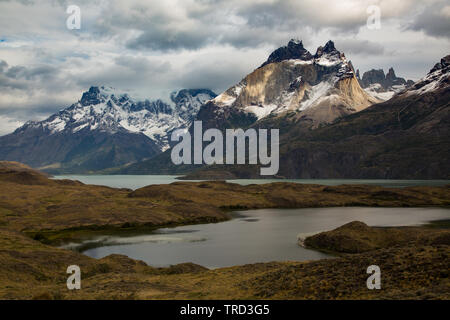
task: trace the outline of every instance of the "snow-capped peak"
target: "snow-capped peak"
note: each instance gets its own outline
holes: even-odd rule
[[[302,42],[298,40],[291,40],[288,45],[275,50],[264,64],[236,85],[221,94],[212,101],[219,107],[237,107],[255,115],[259,120],[271,114],[279,114],[286,111],[302,111],[311,108],[320,103],[323,96],[329,96],[334,94],[336,84],[342,80],[356,77],[351,62],[347,60],[344,54],[338,51],[332,41],[328,41],[325,45],[318,48],[314,57],[303,46]],[[366,104],[364,97],[361,104]]]
[[[445,56],[447,57],[442,58],[440,62],[435,65],[426,76],[418,81],[408,90],[402,93],[403,94],[411,95],[412,94],[422,94],[434,91],[440,89],[442,89],[450,87],[450,55]]]
[[[84,92],[81,99],[76,103],[40,122],[29,122],[17,130],[22,130],[26,127],[42,128],[52,134],[64,132],[74,134],[88,130],[92,131],[96,130],[108,132],[112,134],[122,131],[145,135],[156,142],[163,151],[169,147],[168,137],[171,131],[178,128],[188,127],[202,104],[216,96],[213,92],[205,89],[189,90],[183,90],[171,95],[171,103],[167,103],[161,100],[149,101],[151,100],[139,101],[135,100],[126,93],[109,87],[91,87],[88,91]]]

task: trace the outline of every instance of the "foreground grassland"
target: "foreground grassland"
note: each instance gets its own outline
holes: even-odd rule
[[[131,230],[152,229],[162,226],[195,223],[216,222],[229,219],[229,210],[277,207],[291,208],[337,206],[450,206],[450,187],[419,187],[400,189],[364,186],[341,186],[333,187],[284,183],[243,186],[221,182],[181,182],[168,185],[147,186],[136,191],[84,185],[78,182],[50,180],[44,175],[20,164],[0,162],[0,298],[8,299],[215,299],[261,298],[266,299],[292,299],[407,298],[411,299],[434,298],[450,298],[449,267],[449,230],[439,225],[430,227],[374,229],[356,223],[339,230],[306,239],[306,244],[321,250],[331,251],[341,255],[337,258],[311,262],[264,263],[211,270],[190,263],[159,269],[121,255],[112,255],[99,260],[48,245],[65,240],[81,238],[97,232],[126,232]],[[366,288],[366,267],[373,264],[379,265],[382,271],[382,290],[371,291]],[[80,265],[82,272],[82,290],[68,291],[65,284],[67,278],[66,267],[73,264]]]

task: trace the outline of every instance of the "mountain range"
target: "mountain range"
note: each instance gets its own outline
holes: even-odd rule
[[[92,87],[84,93],[79,101],[42,121],[29,121],[9,135],[0,137],[0,152],[2,160],[12,160],[22,162],[49,172],[62,173],[80,173],[100,170],[112,167],[119,167],[126,164],[150,158],[169,148],[169,136],[173,129],[188,127],[202,104],[217,95],[209,89],[184,89],[170,94],[170,103],[159,100],[136,101],[127,94],[108,87]]]
[[[449,56],[442,59],[426,76],[415,83],[396,77],[393,70],[378,80],[365,76],[366,85],[378,83],[388,90],[394,86],[398,86],[390,99],[383,101],[370,95],[368,91],[363,89],[350,61],[329,42],[323,47],[319,47],[315,55],[308,53],[299,41],[292,40],[288,45],[276,50],[262,66],[247,76],[239,83],[202,106],[197,116],[206,127],[229,128],[280,128],[280,167],[279,176],[290,178],[317,178],[442,179],[449,178],[450,138],[449,131]],[[189,173],[186,178],[207,179],[260,178],[257,166],[225,166],[219,165],[207,166],[171,166],[170,155],[166,152],[150,160],[134,164],[121,169],[121,173]]]
[[[359,178],[436,179],[449,177],[449,56],[444,58],[423,78],[416,82],[397,77],[392,67],[386,75],[382,69],[372,69],[360,76],[346,56],[330,41],[316,49],[314,55],[304,48],[302,41],[292,39],[288,44],[273,51],[266,61],[236,84],[218,95],[207,89],[187,89],[171,93],[170,102],[159,100],[136,101],[127,95],[106,87],[91,87],[78,102],[40,122],[29,122],[11,134],[0,138],[0,154],[2,159],[19,161],[52,173],[94,172],[132,174],[159,174],[188,173],[190,178],[259,178],[257,166],[184,165],[176,166],[171,163],[169,136],[174,129],[185,128],[192,130],[192,120],[201,120],[204,128],[280,128],[280,176],[291,178]]]
[[[431,69],[427,75],[387,101],[375,104],[361,111],[337,119],[331,123],[312,130],[305,128],[300,121],[293,121],[288,117],[270,119],[259,125],[280,128],[280,168],[279,175],[286,178],[340,178],[371,179],[450,179],[450,56],[445,57]],[[224,166],[209,166],[190,173],[186,178],[190,179],[215,178],[254,178],[258,176],[258,168],[252,166],[228,167],[224,170]]]

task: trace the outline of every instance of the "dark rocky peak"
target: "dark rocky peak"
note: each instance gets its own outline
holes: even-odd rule
[[[287,46],[280,47],[271,53],[268,59],[261,67],[271,63],[284,61],[285,60],[295,59],[307,61],[312,59],[313,57],[309,51],[304,48],[302,41],[293,39],[291,39]]]
[[[333,54],[340,55],[340,52],[336,49],[333,41],[329,40],[325,45],[324,47],[320,46],[318,48],[314,57],[317,58],[325,54]]]
[[[404,85],[408,82],[403,78],[397,77],[393,68],[391,67],[386,75],[386,86],[400,85]]]
[[[172,92],[170,96],[171,100],[176,104],[183,101],[183,100],[188,99],[191,97],[195,97],[201,94],[207,95],[211,97],[211,99],[216,97],[218,95],[209,89],[183,89],[179,91]]]
[[[435,65],[430,71],[429,73],[432,73],[436,71],[445,69],[449,69],[450,63],[450,55],[448,55],[441,59],[441,61],[436,64]]]
[[[314,54],[314,58],[319,58],[324,55],[330,56],[343,57],[344,57],[344,54],[342,54],[337,50],[333,41],[329,40],[322,48],[322,46],[318,47],[318,48],[315,55]]]
[[[95,86],[91,86],[87,92],[84,92],[80,101],[81,105],[84,106],[94,105],[105,102],[109,100],[113,101],[116,104],[124,105],[132,103],[132,99],[128,94],[124,93],[118,93],[115,88],[102,86],[100,87]]]
[[[116,104],[120,105],[125,106],[130,103],[132,103],[131,99],[128,94],[123,94],[119,95],[111,94],[110,99]]]
[[[101,93],[99,87],[92,86],[87,92],[84,92],[80,101],[80,102],[83,106],[94,105],[102,102],[101,97]]]
[[[393,68],[391,67],[386,75],[386,79],[391,80],[393,80],[397,78],[395,74],[395,72]]]
[[[337,51],[336,49],[333,41],[329,40],[325,45],[324,49],[323,47],[323,52],[326,53],[331,53]]]

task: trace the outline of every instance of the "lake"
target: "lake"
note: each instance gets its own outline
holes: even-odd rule
[[[233,220],[219,223],[184,226],[180,227],[160,229],[152,233],[124,237],[112,236],[103,236],[88,240],[80,244],[66,244],[65,248],[77,249],[89,256],[96,258],[101,258],[110,254],[123,254],[135,259],[143,260],[149,265],[160,267],[186,262],[191,262],[211,268],[215,268],[261,262],[278,261],[301,261],[321,259],[331,257],[326,254],[298,246],[297,241],[298,235],[307,235],[333,229],[346,223],[357,220],[362,221],[371,226],[408,226],[422,224],[433,220],[450,219],[450,210],[441,208],[376,208],[340,207],[336,208],[287,209],[265,209],[236,212]],[[92,249],[81,250],[84,246]]]
[[[128,188],[134,190],[148,185],[159,184],[168,184],[179,181],[188,181],[186,180],[177,180],[177,175],[60,175],[53,178],[58,179],[68,179],[81,181],[86,184],[101,185],[117,188]],[[450,180],[374,180],[352,179],[240,179],[238,180],[226,180],[229,182],[237,183],[242,185],[255,184],[259,184],[275,182],[290,182],[308,184],[336,185],[347,184],[364,184],[388,187],[396,187],[419,186],[425,185],[434,186],[441,186],[450,184]]]

